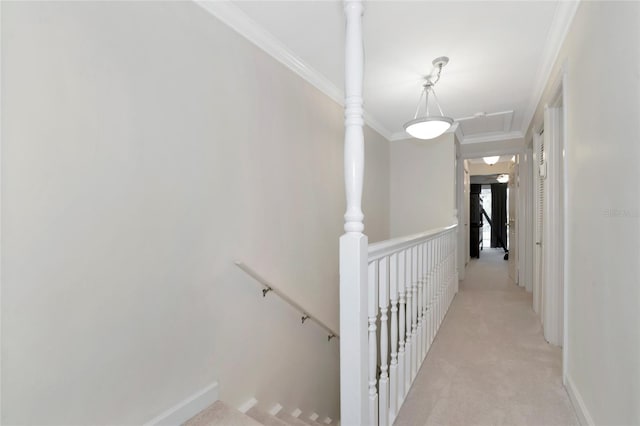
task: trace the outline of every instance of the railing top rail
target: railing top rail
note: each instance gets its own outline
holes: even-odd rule
[[[422,241],[428,240],[433,238],[457,227],[457,222],[448,226],[432,229],[425,232],[404,236],[375,243],[369,245],[368,254],[368,260],[373,261],[410,247]]]
[[[326,330],[329,334],[331,336],[339,338],[339,333],[323,322],[316,316],[296,302],[287,295],[280,289],[269,282],[255,271],[244,263],[236,259],[233,263],[265,287],[282,298],[284,300],[291,305],[303,315],[304,315],[318,324],[322,328]]]

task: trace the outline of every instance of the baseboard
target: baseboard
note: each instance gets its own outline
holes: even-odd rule
[[[159,426],[180,425],[200,412],[204,409],[218,400],[219,390],[219,384],[215,382],[196,393],[144,424],[144,426]]]
[[[278,403],[276,403],[268,412],[270,415],[275,416],[283,409],[282,405],[281,405]]]
[[[579,421],[581,425],[586,426],[594,426],[595,424],[585,405],[584,401],[581,395],[577,389],[570,376],[566,375],[565,377],[566,381],[565,389],[566,389],[570,399]]]
[[[257,405],[258,401],[254,398],[251,398],[237,408],[241,413],[245,414],[252,408]]]

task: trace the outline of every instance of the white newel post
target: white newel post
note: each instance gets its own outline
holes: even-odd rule
[[[345,233],[340,239],[340,381],[341,423],[345,425],[363,425],[371,423],[367,416],[368,404],[368,360],[367,321],[368,306],[367,286],[368,238],[364,235],[363,214],[361,208],[364,169],[363,104],[362,94],[363,78],[363,55],[362,22],[363,6],[361,1],[346,1],[344,7],[346,22],[345,61],[345,140],[344,163],[346,197],[347,209],[345,215]]]

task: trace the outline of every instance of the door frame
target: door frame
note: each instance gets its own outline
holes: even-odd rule
[[[541,143],[543,129],[541,125],[540,128],[534,132],[533,139],[533,152],[531,162],[532,164],[530,176],[532,180],[531,190],[532,196],[531,210],[532,214],[532,228],[531,233],[532,237],[529,244],[532,247],[531,258],[533,305],[534,312],[539,315],[542,324],[544,324],[544,318],[542,314],[542,302],[543,288],[542,283],[543,279],[542,272],[543,261],[542,250],[543,230],[539,228],[539,220],[538,222],[540,193],[539,189],[540,185],[540,170],[539,147]],[[542,225],[544,225],[544,214],[543,216]]]
[[[570,276],[567,265],[569,253],[566,243],[569,237],[568,216],[568,170],[567,157],[568,146],[567,69],[565,63],[552,87],[549,98],[544,107],[544,122],[545,152],[549,154],[547,178],[545,185],[545,207],[543,240],[546,244],[547,255],[542,257],[545,266],[542,296],[547,308],[542,310],[545,338],[555,345],[562,345],[563,384],[566,383],[568,354],[570,349],[568,335],[569,328],[568,319],[568,309],[570,305],[568,286]],[[553,280],[561,280],[562,288],[552,287]],[[555,235],[550,239],[548,235]]]

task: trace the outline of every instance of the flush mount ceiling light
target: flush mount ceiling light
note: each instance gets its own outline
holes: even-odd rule
[[[489,165],[493,165],[497,163],[498,162],[500,157],[498,156],[492,156],[488,157],[483,157],[483,161],[487,164]]]
[[[498,175],[496,179],[499,183],[507,183],[509,180],[509,175],[507,174],[500,174],[502,175]]]
[[[432,75],[428,76],[424,85],[413,120],[404,124],[404,129],[409,135],[419,139],[427,140],[435,138],[441,135],[450,128],[453,123],[453,118],[445,117],[436,96],[434,89],[435,84],[439,81],[442,69],[450,60],[446,57],[439,57],[432,62],[435,68],[435,76]],[[441,115],[430,115],[429,110],[429,94],[431,93]],[[425,104],[426,110],[424,116],[418,117],[423,96],[425,96]]]

